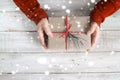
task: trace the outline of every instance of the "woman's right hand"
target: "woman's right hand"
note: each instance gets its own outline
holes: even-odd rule
[[[90,27],[87,32],[87,35],[91,35],[91,48],[87,50],[90,51],[91,51],[94,46],[96,43],[98,39],[99,35],[99,27],[97,23],[95,22],[91,22]]]

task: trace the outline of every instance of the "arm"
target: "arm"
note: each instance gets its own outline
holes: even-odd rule
[[[44,35],[44,31],[49,37],[52,37],[53,36],[51,31],[49,27],[49,24],[47,18],[48,17],[45,11],[41,8],[39,2],[38,4],[37,0],[13,0],[16,4],[21,10],[22,11],[23,11],[26,16],[30,19],[35,22],[37,26],[37,30],[40,41],[43,47],[46,48],[47,47],[45,43]]]
[[[94,46],[99,36],[99,27],[101,23],[105,20],[105,18],[111,15],[115,12],[120,8],[120,0],[108,0],[105,2],[104,0],[100,0],[95,6],[94,9],[90,14],[91,24],[89,30],[87,32],[88,35],[91,35],[91,49],[88,49],[88,51],[92,49]]]
[[[99,26],[100,26],[100,25],[105,19],[107,17],[111,15],[115,12],[120,8],[120,0],[107,0],[105,3],[105,0],[100,0],[97,4],[96,6],[95,4],[94,10],[91,12],[90,16],[92,21],[96,22]]]
[[[37,0],[13,0],[17,6],[21,9],[22,13],[23,11],[26,16],[37,24],[38,24],[39,21],[43,18],[47,18],[47,15],[45,11],[41,8],[39,2],[38,4]]]

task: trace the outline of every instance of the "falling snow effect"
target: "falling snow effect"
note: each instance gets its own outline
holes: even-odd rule
[[[115,53],[116,52],[112,51],[111,50],[110,55],[114,55]]]
[[[64,5],[63,4],[62,9],[66,9],[66,6]]]
[[[85,55],[81,57],[83,58],[78,60],[78,59],[69,60],[69,64],[70,63],[72,64],[69,66],[64,66],[67,64],[63,63],[59,63],[59,61],[57,59],[53,58],[49,60],[48,59],[47,57],[42,57],[38,58],[35,60],[36,64],[38,64],[42,66],[43,65],[47,65],[47,67],[53,70],[53,69],[57,69],[61,71],[66,72],[67,70],[71,70],[76,68],[76,65],[80,65],[82,63],[84,64],[82,65],[87,64],[88,67],[93,67],[97,64],[96,63],[95,61],[88,61],[88,54],[89,56],[88,52],[85,52]],[[27,66],[22,67],[21,65],[23,64],[15,64],[16,68],[17,67],[16,70],[14,67],[14,70],[10,72],[13,76],[14,75],[18,73],[19,73],[19,69],[17,69],[17,68],[23,68],[23,70],[27,70],[31,69]],[[59,7],[67,13],[68,15],[71,14],[71,9],[67,7],[67,6],[63,4],[64,5],[57,4],[57,7]],[[43,9],[51,10],[52,8],[47,4],[46,3],[43,7],[45,8]],[[91,3],[96,3],[96,2],[95,0],[91,0],[91,2],[85,3],[89,6],[91,6]],[[48,75],[46,76],[50,75],[51,72],[48,70],[46,71],[44,71],[44,75]],[[34,37],[32,36],[28,38],[30,42],[33,42],[34,41]],[[77,27],[81,28],[79,27],[81,27],[81,23],[76,21]],[[67,2],[70,6],[71,5],[73,4],[72,0],[70,0]],[[115,51],[112,51],[108,54],[113,55],[115,54]],[[8,12],[4,9],[0,11],[3,13],[5,13]],[[22,19],[16,19],[16,23],[17,22],[19,23]],[[18,7],[14,9],[17,11],[21,11],[20,10]],[[100,45],[96,45],[96,48],[100,48]],[[55,14],[55,12],[50,13],[54,16]],[[62,19],[65,19],[65,16],[61,16]],[[31,32],[26,32],[27,35],[31,34],[29,33]],[[0,76],[3,75],[2,71],[1,73],[0,71]],[[81,76],[81,74],[83,73],[81,73],[81,72],[77,74]],[[84,8],[82,7],[79,9],[84,10]],[[10,21],[12,21],[12,19],[7,19]],[[104,0],[104,2],[107,2],[107,0]],[[51,28],[54,28],[54,26],[51,26]],[[56,26],[59,28],[60,28],[60,26]],[[61,78],[60,80],[65,80]],[[84,31],[82,28],[81,31]],[[36,37],[39,39],[39,36]],[[49,80],[53,80],[55,79],[51,79]],[[28,21],[30,21],[29,19]],[[32,67],[31,65],[30,67]],[[49,63],[50,62],[52,63]],[[53,63],[55,64],[52,64]]]
[[[96,64],[92,61],[89,61],[88,64],[89,67],[91,67],[95,65]]]
[[[80,28],[81,26],[80,22],[78,21],[76,21],[77,27]]]
[[[91,0],[91,3],[95,3],[95,0]]]
[[[43,57],[42,58],[38,58],[37,61],[39,64],[47,64],[47,58]]]
[[[72,1],[70,0],[69,3],[70,4],[72,4]]]
[[[0,72],[0,77],[2,74],[2,72]]]
[[[107,0],[104,0],[104,2],[107,2]]]
[[[17,11],[21,10],[17,7],[16,10]]]
[[[6,13],[6,10],[3,9],[2,12],[5,13]]]
[[[71,11],[68,9],[66,9],[66,13],[69,14],[70,14]]]
[[[45,71],[45,75],[49,75],[51,73],[49,71]]]
[[[13,71],[11,72],[13,76],[14,75],[18,72],[16,71]]]
[[[87,3],[88,6],[90,6],[90,3]]]
[[[44,7],[44,9],[50,10],[51,9],[48,4],[45,4]]]

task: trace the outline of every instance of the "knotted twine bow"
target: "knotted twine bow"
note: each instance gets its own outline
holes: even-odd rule
[[[65,47],[67,51],[68,49],[68,43],[69,45],[68,38],[70,42],[71,39],[73,41],[75,46],[80,48],[80,45],[84,45],[82,41],[80,39],[84,40],[85,42],[86,40],[78,37],[73,34],[80,34],[85,32],[74,32],[70,31],[70,30],[72,26],[73,25],[69,23],[68,16],[66,16],[65,20],[65,24],[66,28],[64,32],[62,32],[62,35],[61,33],[60,38],[65,38]],[[60,33],[58,32],[52,32],[55,33]]]
[[[68,48],[68,34],[71,32],[69,32],[72,26],[72,24],[69,24],[68,20],[68,16],[67,15],[65,19],[66,31],[59,37],[65,38],[65,40],[66,46],[65,44],[66,51]]]

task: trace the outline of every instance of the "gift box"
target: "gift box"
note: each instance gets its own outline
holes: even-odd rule
[[[49,22],[51,25],[50,27],[52,31],[54,37],[52,38],[48,38],[48,48],[49,50],[60,51],[58,50],[63,51],[78,51],[85,50],[91,47],[91,39],[90,35],[86,35],[86,32],[89,26],[89,21],[90,23],[89,16],[85,17],[87,16],[83,17],[69,17],[67,16],[64,18],[59,17],[49,18]]]

